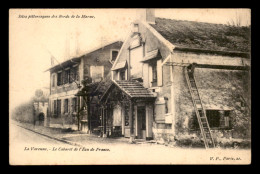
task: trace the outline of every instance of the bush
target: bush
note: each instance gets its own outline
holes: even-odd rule
[[[251,141],[247,139],[234,139],[220,138],[216,138],[218,139],[214,139],[215,145],[216,147],[225,148],[233,148],[246,149],[251,148]],[[181,147],[192,147],[203,148],[205,147],[203,139],[198,137],[194,135],[181,135],[176,137],[176,145],[180,146]]]
[[[201,139],[196,136],[192,135],[183,135],[176,137],[176,143],[178,146],[185,147],[205,147],[204,143]]]
[[[251,148],[251,142],[250,140],[240,139],[232,139],[222,138],[218,138],[216,144],[217,147],[226,148],[235,148],[246,149]]]

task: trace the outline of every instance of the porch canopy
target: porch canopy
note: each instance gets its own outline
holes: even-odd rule
[[[141,83],[136,81],[125,81],[127,80],[121,81],[115,81],[113,80],[111,85],[110,86],[103,95],[100,100],[101,102],[110,95],[107,94],[115,87],[116,87],[119,89],[130,98],[133,99],[143,98],[144,99],[155,99],[156,97],[152,92],[147,89],[148,88],[143,87]]]
[[[136,81],[129,81],[125,80],[121,81],[115,81],[113,79],[111,84],[102,96],[100,100],[102,106],[101,109],[102,121],[101,132],[103,132],[103,137],[104,135],[106,136],[109,126],[107,125],[108,123],[109,117],[111,117],[111,113],[115,114],[115,117],[117,112],[113,107],[114,104],[114,106],[118,104],[118,101],[123,104],[126,108],[125,107],[125,112],[127,109],[127,113],[129,120],[128,120],[130,132],[130,140],[131,142],[134,135],[133,121],[134,119],[134,106],[136,102],[146,102],[150,103],[155,101],[156,97],[153,93],[143,86],[140,82]],[[122,126],[122,131],[125,131],[125,126]]]
[[[162,58],[162,57],[159,50],[157,49],[155,50],[154,50],[150,52],[146,53],[148,54],[143,58],[144,59],[140,61],[143,62],[145,62],[143,63],[153,60],[157,60],[161,58]]]

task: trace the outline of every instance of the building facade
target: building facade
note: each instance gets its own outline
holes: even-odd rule
[[[201,136],[201,131],[198,125],[198,120],[190,88],[185,74],[189,66],[194,65],[194,77],[196,77],[197,90],[200,94],[201,102],[207,117],[208,123],[214,138],[244,138],[250,136],[250,112],[251,108],[250,81],[250,27],[236,27],[218,24],[214,24],[158,18],[154,17],[154,9],[143,10],[140,15],[139,19],[132,23],[132,31],[126,39],[112,68],[112,79],[113,83],[102,97],[101,102],[104,104],[103,109],[103,125],[114,128],[117,126],[122,136],[143,139],[153,139],[167,141],[173,141],[180,136],[184,135],[197,136]],[[103,132],[108,135],[109,129]]]
[[[110,74],[110,70],[115,59],[121,47],[122,43],[121,41],[117,41],[100,48],[95,49],[79,57],[74,58],[70,59],[50,68],[48,71],[50,71],[50,90],[49,105],[50,111],[49,126],[54,127],[61,127],[66,128],[77,129],[81,127],[80,129],[85,129],[80,125],[85,121],[89,121],[84,117],[84,113],[87,108],[83,97],[79,97],[76,95],[81,89],[83,87],[82,82],[83,80],[90,79],[89,83],[99,83],[106,77]],[[89,130],[87,126],[86,131]],[[82,116],[78,117],[78,114]]]

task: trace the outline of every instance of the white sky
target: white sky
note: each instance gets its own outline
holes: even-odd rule
[[[78,56],[95,47],[101,46],[101,40],[108,42],[120,39],[123,41],[130,29],[130,24],[136,17],[137,9],[55,9],[34,9],[30,10],[26,9],[14,9],[10,10],[9,27],[9,44],[10,48],[9,67],[10,71],[9,75],[10,79],[10,109],[11,109],[23,102],[28,100],[33,96],[36,89],[45,87],[49,87],[49,72],[43,72],[51,66],[51,57],[47,50],[59,61],[63,61],[67,57],[68,50],[66,45],[70,44],[70,58],[76,55],[76,44],[75,33],[79,32],[78,43]],[[194,21],[226,24],[230,19],[234,19],[238,15],[242,17],[242,26],[250,23],[250,10],[246,9],[155,9],[155,16],[173,19]],[[32,19],[24,18],[18,18],[19,15],[69,15],[82,15],[95,16],[95,19],[79,18],[70,19],[62,18],[48,18],[42,19],[36,18]],[[66,42],[66,38],[70,38],[70,42]]]

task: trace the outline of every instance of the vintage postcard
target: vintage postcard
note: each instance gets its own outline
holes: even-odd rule
[[[251,9],[245,9],[147,9],[9,9],[9,16],[9,114],[9,165],[128,165],[165,164],[178,165],[191,164],[198,165],[203,164],[246,165],[251,164]]]

